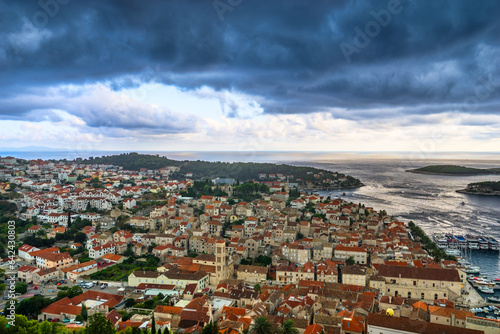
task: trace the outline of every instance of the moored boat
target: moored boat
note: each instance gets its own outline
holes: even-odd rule
[[[478,241],[479,243],[479,249],[484,250],[489,250],[489,244],[488,240],[484,237],[479,237]]]
[[[492,296],[494,297],[490,297],[486,298],[488,299],[488,301],[495,303],[500,303],[500,297]]]
[[[483,293],[488,294],[494,294],[494,290],[488,287],[482,286],[481,286],[477,289]]]
[[[474,266],[469,266],[464,269],[467,274],[471,274],[480,273],[480,267]]]
[[[500,249],[500,245],[499,241],[494,238],[495,237],[489,236],[485,236],[484,238],[488,241],[488,245],[490,250],[497,251],[499,251]]]

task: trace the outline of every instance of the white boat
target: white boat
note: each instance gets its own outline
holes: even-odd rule
[[[485,239],[488,240],[489,248],[491,250],[497,251],[500,250],[500,243],[494,237],[490,236],[485,236]]]
[[[489,294],[494,294],[494,290],[490,288],[482,286],[478,288],[482,293]]]
[[[479,249],[479,238],[476,236],[470,235],[466,235],[466,238],[469,250],[470,249]]]
[[[489,313],[489,311],[487,307],[484,307],[483,310],[484,313],[487,314]]]
[[[461,254],[459,250],[457,249],[446,249],[445,252],[446,255],[453,256],[460,256]]]
[[[435,242],[439,248],[444,249],[448,248],[448,241],[446,237],[442,234],[435,234],[434,233],[433,238]]]
[[[488,299],[488,301],[496,303],[500,303],[500,297],[492,296],[494,297],[490,297],[486,298]]]
[[[481,273],[480,272],[480,267],[476,266],[469,266],[464,269],[467,274]]]
[[[487,250],[491,249],[489,247],[489,243],[487,239],[483,237],[479,237],[478,242],[479,240],[479,248],[482,250]]]

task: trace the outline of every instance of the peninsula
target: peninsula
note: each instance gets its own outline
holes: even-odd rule
[[[466,188],[461,190],[457,190],[457,192],[467,194],[479,195],[490,196],[500,196],[500,181],[496,182],[492,181],[487,181],[483,182],[472,183],[468,184]]]
[[[318,168],[293,166],[284,164],[241,162],[225,162],[191,161],[187,160],[183,161],[174,160],[157,155],[141,154],[133,152],[100,157],[89,157],[89,159],[77,159],[71,162],[83,165],[108,165],[119,166],[126,170],[147,172],[149,170],[157,170],[161,173],[166,174],[171,178],[182,180],[189,179],[217,179],[229,181],[232,183],[237,181],[242,182],[256,180],[260,182],[287,182],[292,188],[303,189],[342,189],[355,188],[363,186],[362,182],[354,177],[337,172],[333,172]]]
[[[455,176],[464,176],[485,175],[500,174],[500,168],[495,168],[485,169],[468,167],[453,165],[433,165],[415,169],[406,170],[406,172],[416,173],[423,174],[440,175]]]

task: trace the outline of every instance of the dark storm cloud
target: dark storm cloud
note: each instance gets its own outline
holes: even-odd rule
[[[342,116],[347,118],[382,117],[373,111],[389,107],[403,107],[410,114],[450,111],[450,105],[476,114],[499,107],[500,90],[496,82],[500,79],[499,60],[500,2],[496,1],[367,1],[302,1],[294,0],[272,1],[243,0],[197,1],[70,1],[42,0],[18,2],[0,1],[0,65],[2,90],[0,94],[4,101],[30,87],[40,88],[63,84],[89,84],[106,81],[113,90],[138,86],[143,82],[156,81],[186,89],[209,86],[215,89],[233,89],[265,98],[263,105],[265,113],[290,113],[327,111],[331,108],[366,109],[365,113]],[[28,113],[36,106],[3,104],[0,108],[2,119]],[[236,116],[235,106],[228,105],[227,116]],[[484,86],[489,94],[476,94]],[[490,84],[484,83],[483,77],[489,78]],[[393,116],[393,110],[384,116]]]

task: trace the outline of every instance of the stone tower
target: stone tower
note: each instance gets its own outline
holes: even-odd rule
[[[226,258],[226,245],[224,240],[223,239],[219,239],[216,243],[216,280],[215,284],[217,285],[223,280],[226,278],[226,265],[227,267]]]

